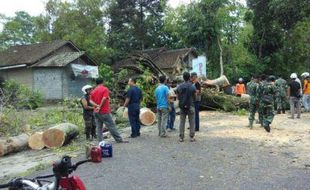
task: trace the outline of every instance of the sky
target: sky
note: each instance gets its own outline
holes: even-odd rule
[[[14,13],[17,11],[25,11],[29,13],[29,14],[33,16],[37,16],[41,13],[44,12],[44,6],[46,1],[47,3],[47,0],[0,0],[0,12],[1,14],[5,14],[7,16],[14,16]],[[181,4],[185,4],[190,2],[192,0],[169,0],[168,4],[172,6],[172,7],[176,7]],[[241,0],[239,1],[245,4],[245,2],[247,0]]]

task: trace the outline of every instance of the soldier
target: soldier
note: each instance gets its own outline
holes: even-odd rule
[[[260,98],[260,103],[259,101],[260,106],[260,110],[262,115],[262,124],[264,128],[267,132],[270,132],[270,124],[272,123],[274,116],[274,98],[276,91],[275,86],[271,83],[276,79],[273,77],[268,77],[267,81],[263,81],[259,87],[258,90],[258,95]]]
[[[262,74],[259,78],[258,88],[257,90],[258,108],[258,112],[259,118],[258,123],[262,125],[260,126],[263,127],[263,122],[262,124],[263,118],[263,109],[261,105],[261,100],[260,89],[261,89],[263,84],[266,83],[266,75]]]
[[[247,83],[247,87],[248,93],[250,96],[249,113],[249,125],[248,127],[252,129],[253,127],[253,123],[255,119],[255,114],[258,110],[258,99],[257,95],[258,85],[258,77],[254,76],[253,76],[251,81]]]
[[[275,81],[276,93],[276,102],[277,114],[281,114],[281,110],[284,115],[285,113],[286,98],[287,86],[287,81],[280,77]]]

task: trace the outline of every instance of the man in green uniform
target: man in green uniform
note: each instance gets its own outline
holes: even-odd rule
[[[250,96],[249,113],[249,125],[248,127],[252,129],[253,127],[253,123],[255,119],[255,114],[258,110],[258,99],[257,95],[258,85],[258,78],[259,77],[253,76],[251,81],[247,83],[247,91]]]
[[[281,114],[281,110],[283,114],[285,113],[286,101],[287,84],[286,80],[282,79],[284,78],[279,77],[275,82],[276,92],[276,102],[277,114]]]
[[[274,77],[268,77],[267,81],[263,81],[261,84],[258,89],[258,95],[260,98],[260,103],[259,101],[262,118],[262,124],[266,131],[269,132],[270,132],[270,124],[272,123],[274,116],[274,98],[276,91],[275,87],[273,83],[274,79]]]

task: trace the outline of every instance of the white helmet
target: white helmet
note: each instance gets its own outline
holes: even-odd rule
[[[87,94],[86,90],[89,89],[93,88],[92,87],[91,85],[86,85],[82,87],[82,92],[85,94]]]
[[[239,78],[238,80],[239,82],[243,82],[243,78]]]
[[[297,78],[297,74],[296,73],[292,73],[290,76],[291,79],[296,79]]]
[[[307,72],[305,72],[301,74],[301,77],[308,77],[310,74]]]

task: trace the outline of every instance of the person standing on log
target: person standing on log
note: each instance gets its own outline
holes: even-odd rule
[[[140,103],[142,99],[142,92],[140,88],[136,86],[136,79],[130,78],[128,82],[128,84],[130,87],[128,91],[127,92],[126,99],[124,105],[124,107],[128,107],[128,114],[129,120],[131,127],[131,133],[130,138],[135,138],[139,136],[140,136],[140,122],[139,118],[140,112]]]
[[[110,107],[110,102],[109,89],[103,85],[103,79],[97,77],[96,81],[97,87],[91,92],[90,97],[91,102],[95,107],[94,111],[94,115],[96,123],[97,131],[97,137],[100,143],[103,139],[103,133],[102,135],[103,123],[109,130],[111,135],[112,135],[116,142],[120,143],[124,143],[129,142],[123,140],[118,131],[112,118]]]
[[[176,99],[176,95],[174,89],[172,88],[175,88],[176,83],[174,81],[170,81],[168,82],[169,94],[169,112],[167,126],[166,128],[168,132],[174,131],[175,130],[174,125],[176,114],[174,103]]]
[[[179,141],[182,142],[184,141],[184,137],[185,127],[186,116],[188,116],[189,120],[190,132],[190,141],[193,142],[195,141],[195,111],[194,102],[196,91],[196,90],[195,86],[191,83],[190,78],[190,73],[184,71],[183,76],[184,82],[180,85],[178,86],[177,91],[177,96],[179,101],[180,113],[180,122],[179,131],[180,129]]]
[[[199,115],[201,100],[201,85],[199,81],[198,80],[198,76],[196,72],[192,72],[191,75],[191,80],[196,89],[196,93],[194,101],[195,113],[195,131],[199,131],[200,123]]]
[[[96,126],[94,117],[93,113],[94,107],[90,102],[90,93],[92,89],[92,86],[90,85],[84,85],[86,86],[82,87],[82,91],[84,94],[82,98],[81,97],[81,102],[83,109],[83,115],[85,126],[85,131],[86,139],[89,140],[91,135],[92,139],[96,139],[97,138],[96,133]]]
[[[169,104],[168,100],[169,96],[169,89],[166,85],[167,80],[165,75],[162,76],[160,76],[159,79],[160,84],[158,86],[155,90],[155,94],[157,105],[157,114],[158,124],[159,136],[162,137],[167,137],[166,132],[166,127],[168,118],[169,110]]]
[[[258,80],[256,76],[253,76],[251,81],[247,83],[248,94],[250,95],[249,112],[249,116],[248,121],[249,119],[249,126],[248,126],[251,130],[253,127],[253,123],[255,119],[255,114],[258,110],[258,97],[257,93],[258,87]]]
[[[267,81],[262,81],[262,84],[259,86],[258,91],[258,95],[260,98],[260,102],[259,104],[262,116],[262,124],[264,128],[267,132],[271,132],[270,125],[272,123],[274,116],[274,98],[276,91],[275,87],[273,83],[274,82],[274,78],[272,77],[268,77]]]

